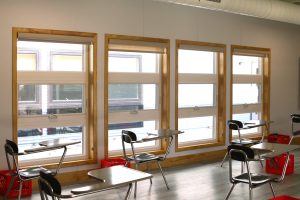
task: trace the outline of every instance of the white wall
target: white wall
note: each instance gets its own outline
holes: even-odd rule
[[[210,42],[227,44],[227,80],[229,84],[230,52],[230,44],[271,48],[272,53],[271,66],[271,120],[275,121],[271,127],[271,131],[289,132],[289,114],[299,112],[298,105],[299,100],[298,95],[299,64],[300,50],[300,26],[249,17],[182,6],[146,0],[36,0],[0,0],[0,89],[1,93],[0,108],[0,146],[4,146],[5,138],[12,138],[12,92],[11,88],[12,78],[12,41],[11,37],[12,27],[22,27],[94,32],[98,33],[98,144],[99,160],[104,154],[104,135],[103,124],[104,120],[103,97],[104,84],[103,80],[104,62],[104,33],[154,37],[171,39],[171,82],[174,84],[175,52],[175,39],[180,39]],[[172,156],[208,151],[221,148],[221,147],[184,152],[179,154],[171,153]],[[175,125],[174,112],[174,98],[171,98],[171,128]],[[0,160],[5,161],[4,150],[0,147]],[[0,162],[0,169],[6,168],[6,162]],[[171,96],[174,96],[175,90],[173,84],[171,88]],[[229,116],[229,109],[227,109],[227,119]],[[87,168],[87,165],[80,168]]]

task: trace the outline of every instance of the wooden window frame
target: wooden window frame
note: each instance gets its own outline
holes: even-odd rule
[[[169,105],[170,91],[169,87],[170,83],[170,72],[169,74],[170,68],[169,64],[170,62],[170,40],[168,39],[155,38],[134,36],[123,35],[109,34],[105,34],[105,58],[104,81],[105,85],[104,94],[104,110],[105,108],[104,116],[105,150],[105,157],[118,157],[122,156],[122,151],[118,154],[110,155],[108,148],[108,139],[109,135],[108,130],[109,121],[108,100],[109,70],[108,72],[109,49],[110,41],[115,41],[115,40],[128,42],[129,46],[133,44],[140,43],[154,43],[161,44],[165,46],[165,51],[162,55],[162,66],[160,74],[160,80],[161,84],[160,91],[160,98],[161,104],[160,111],[159,116],[160,114],[160,128],[169,128],[169,120],[170,110]],[[160,144],[160,148],[156,150],[147,151],[156,154],[160,154],[165,152],[167,144],[167,141],[161,139]],[[142,48],[137,51],[141,51],[139,52],[147,51],[147,46],[146,48]],[[143,78],[139,77],[139,79],[145,78],[145,80],[149,79],[147,73]],[[130,48],[125,45],[125,49]],[[154,47],[150,52],[156,48]],[[132,75],[136,76],[133,72]],[[148,112],[146,111],[140,111],[143,112]]]
[[[88,69],[86,70],[87,84],[88,92],[87,90],[88,100],[86,103],[89,109],[87,110],[86,135],[86,157],[82,159],[67,161],[63,162],[63,167],[68,167],[88,164],[97,163],[97,33],[80,32],[59,30],[29,28],[13,27],[12,30],[12,100],[12,112],[13,114],[12,119],[13,139],[17,144],[18,136],[18,96],[17,63],[17,42],[19,34],[37,34],[43,37],[56,37],[71,38],[71,43],[73,38],[79,37],[81,38],[88,39],[94,45],[90,48],[88,48],[88,55],[91,55],[88,59]],[[58,164],[54,163],[50,163],[46,166],[54,167]]]
[[[261,119],[266,121],[270,121],[270,79],[271,57],[271,49],[269,48],[253,47],[249,46],[235,45],[231,45],[231,65],[230,98],[230,117],[232,120],[233,112],[233,86],[234,82],[233,65],[233,56],[236,55],[243,55],[247,56],[256,55],[262,58],[262,69],[260,81],[261,81]],[[254,133],[246,136],[247,137],[253,139],[261,139],[261,133]],[[261,128],[261,132],[262,130],[264,135],[268,135],[266,127]],[[231,130],[229,133],[229,140],[232,140],[233,136]],[[257,106],[255,105],[254,105],[249,106],[254,108]],[[258,77],[252,76],[256,79]],[[249,113],[251,110],[251,108],[249,108]]]
[[[178,135],[175,139],[175,152],[185,151],[203,148],[218,146],[222,146],[225,144],[226,128],[226,122],[225,124],[226,116],[226,45],[224,44],[209,43],[205,42],[195,41],[180,40],[176,40],[176,52],[175,56],[176,60],[175,61],[176,65],[175,78],[176,81],[175,86],[175,128],[178,129],[178,116],[179,118],[178,109],[179,111],[178,104],[178,87],[179,83],[178,62],[178,52],[181,45],[185,45],[199,47],[201,50],[201,47],[208,49],[222,49],[221,52],[217,53],[218,64],[216,68],[216,72],[217,79],[218,84],[216,85],[217,89],[216,100],[216,106],[215,106],[217,110],[216,115],[216,125],[215,129],[216,133],[216,139],[212,141],[205,141],[195,144],[179,147],[178,142]]]

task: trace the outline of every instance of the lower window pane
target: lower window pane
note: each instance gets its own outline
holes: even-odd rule
[[[247,113],[233,114],[233,118],[234,120],[238,120],[242,122],[246,122],[252,120],[260,120],[261,118],[261,113],[257,112],[253,112],[251,113]],[[246,134],[250,134],[257,133],[261,131],[261,128],[258,127],[258,128],[245,129],[245,130],[240,131],[241,135]],[[238,132],[236,131],[232,131],[232,135],[235,137],[236,136],[238,136]]]
[[[122,130],[128,130],[134,132],[137,136],[138,139],[140,139],[147,136],[147,132],[148,133],[152,130],[156,130],[157,128],[155,127],[159,127],[156,121],[144,121],[140,122],[121,123],[115,124],[109,124],[109,128],[108,133],[109,137],[108,138],[108,148],[110,152],[115,151],[119,152],[122,150],[122,146],[121,135]],[[151,141],[150,142],[136,143],[133,147],[140,148],[156,148],[159,143],[159,141]],[[130,148],[130,145],[126,145],[126,148]]]
[[[77,141],[80,141],[80,143],[73,145],[67,146],[67,156],[80,156],[84,154],[83,145],[83,133],[84,131],[83,126],[68,126],[64,127],[43,128],[29,129],[18,129],[18,147],[20,152],[24,152],[24,150],[42,147],[38,144],[43,141],[50,141],[54,139],[65,139]],[[63,151],[62,149],[58,149],[60,150],[47,151],[39,153],[31,154],[27,156],[23,156],[19,157],[21,162],[22,161],[37,160],[41,159],[50,158],[56,158],[61,156]]]
[[[205,117],[185,118],[178,119],[178,130],[184,131],[184,133],[178,135],[178,142],[183,144],[190,143],[194,143],[205,140],[211,140],[215,138],[214,129],[214,117],[212,116],[209,116]]]

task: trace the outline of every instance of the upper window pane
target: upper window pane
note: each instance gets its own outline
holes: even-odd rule
[[[193,73],[210,74],[214,74],[215,72],[215,63],[214,52],[192,50],[191,50],[178,49],[178,73]]]
[[[212,84],[179,84],[178,89],[178,107],[180,108],[189,107],[193,107],[197,106],[201,107],[208,106],[214,106],[214,85]]]
[[[254,75],[261,75],[262,67],[262,58],[260,57],[253,56],[249,56],[233,55],[233,74],[237,74]]]
[[[80,44],[59,43],[47,42],[23,41],[18,41],[17,44],[18,48],[18,52],[33,50],[37,52],[39,56],[39,61],[37,66],[36,56],[30,55],[26,55],[23,53],[18,54],[17,68],[20,72],[20,70],[53,71],[84,71],[84,61],[83,63],[84,47],[86,45]]]
[[[17,70],[20,71],[33,71],[37,70],[37,57],[36,53],[18,53],[17,56]]]
[[[261,85],[259,84],[233,84],[233,104],[251,104],[260,103],[261,101]]]
[[[52,55],[52,65],[51,67],[52,71],[83,71],[82,58],[82,56],[80,55],[63,55],[55,54],[57,55]]]
[[[154,53],[131,52],[122,52],[110,51],[109,54],[108,71],[111,72],[132,72],[153,73],[158,73],[160,64],[160,58],[159,60],[160,54]]]

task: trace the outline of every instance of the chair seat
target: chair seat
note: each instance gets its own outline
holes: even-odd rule
[[[146,153],[142,153],[137,155],[136,156],[136,160],[137,163],[141,163],[150,161],[154,161],[156,160],[160,161],[164,160],[164,158],[160,156],[153,155],[153,154]],[[131,156],[128,158],[132,161],[135,161],[135,160],[133,156]]]
[[[52,171],[49,170],[42,167],[34,167],[32,168],[24,169],[19,171],[19,173],[22,179],[31,179],[36,178],[40,176],[40,173],[41,171],[45,173],[50,174],[48,173],[52,174]]]
[[[253,187],[255,187],[266,183],[271,181],[275,181],[275,177],[274,177],[263,175],[251,173],[251,179]],[[236,183],[249,183],[249,177],[248,173],[244,173],[240,175],[233,178],[233,181]]]
[[[231,144],[235,144],[246,145],[252,145],[257,144],[261,141],[252,140],[248,139],[244,139],[238,140],[240,139],[235,139],[231,141]]]

